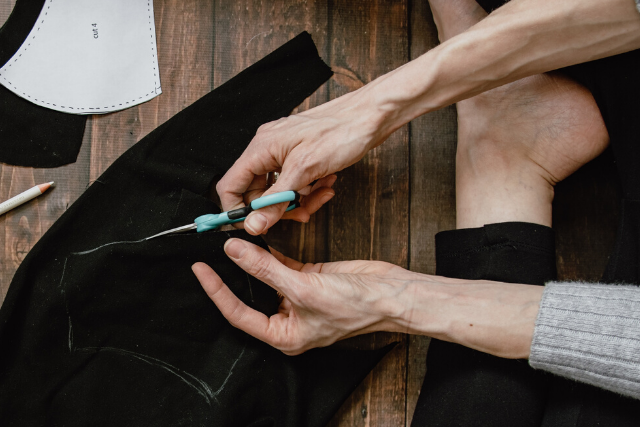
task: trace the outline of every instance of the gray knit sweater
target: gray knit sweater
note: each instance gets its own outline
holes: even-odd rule
[[[640,399],[640,287],[633,285],[608,285],[592,283],[567,282],[547,283],[543,294],[540,309],[536,323],[529,362],[531,366],[629,396]]]
[[[552,282],[547,284],[543,293],[540,309],[535,327],[529,362],[532,367],[546,370],[573,379],[587,383],[625,395],[640,399],[640,287],[633,285],[608,285],[589,283]],[[640,13],[640,0],[635,0],[637,9]]]

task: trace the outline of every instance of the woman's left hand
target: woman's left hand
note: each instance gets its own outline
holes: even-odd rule
[[[203,263],[196,263],[191,267],[209,296],[232,325],[290,355],[297,355],[311,348],[326,346],[344,338],[378,330],[393,330],[397,328],[392,319],[405,311],[395,301],[411,276],[416,274],[389,263],[372,261],[355,261],[309,264],[303,264],[286,257],[273,249],[272,254],[262,248],[240,239],[229,239],[224,246],[229,257],[248,273],[271,286],[284,296],[277,314],[269,317],[249,307],[236,297],[209,266]]]
[[[375,261],[352,261],[312,264],[304,264],[290,259],[275,251],[271,253],[241,239],[229,239],[225,245],[226,254],[245,271],[271,286],[283,296],[278,313],[269,317],[249,307],[237,298],[210,267],[202,263],[195,263],[192,268],[204,289],[222,313],[234,326],[290,355],[295,355],[315,347],[327,346],[344,338],[375,331],[399,332],[426,335],[460,344],[501,357],[514,358],[528,358],[536,319],[543,290],[542,286],[506,283],[483,280],[464,280],[416,273],[388,263]]]

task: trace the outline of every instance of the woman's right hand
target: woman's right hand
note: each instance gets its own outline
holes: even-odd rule
[[[304,112],[262,125],[242,155],[218,183],[216,188],[224,211],[243,207],[247,200],[282,191],[294,190],[305,193],[312,182],[328,176],[357,162],[372,148],[383,142],[389,134],[382,129],[384,114],[377,110],[367,86]],[[257,235],[265,232],[283,216],[286,208],[285,203],[261,209],[250,214],[243,224],[250,234]],[[321,188],[312,192],[308,197],[317,200],[315,204],[321,205],[333,196]],[[281,171],[277,182],[265,191],[265,174],[274,171]],[[298,208],[296,215],[306,214]]]

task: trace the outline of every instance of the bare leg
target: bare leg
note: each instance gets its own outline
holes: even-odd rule
[[[541,284],[555,277],[553,234],[547,226],[551,226],[551,204],[556,184],[602,151],[608,143],[608,136],[592,96],[586,89],[559,74],[547,74],[532,77],[501,87],[457,104],[459,129],[456,165],[457,223],[459,229],[439,234],[437,274],[470,279],[488,279],[518,283]],[[502,359],[455,344],[433,339],[430,345],[427,361],[427,373],[413,419],[413,426],[508,426],[535,427],[541,425],[549,402],[549,377],[530,368],[525,361]],[[453,37],[487,15],[473,0],[430,0],[441,41]],[[534,224],[495,224],[521,222]]]
[[[481,227],[486,224],[510,221],[528,222],[551,226],[551,204],[554,193],[554,185],[600,154],[608,144],[608,135],[599,111],[590,92],[579,84],[557,73],[549,73],[520,80],[458,103],[458,144],[456,166],[457,228]],[[453,37],[482,19],[486,14],[474,0],[434,0],[430,2],[441,41]]]

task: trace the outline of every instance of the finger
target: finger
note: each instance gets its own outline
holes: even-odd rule
[[[302,201],[302,205],[306,210],[309,214],[313,214],[318,211],[321,207],[329,201],[335,196],[335,192],[333,189],[326,187],[321,187],[313,192]]]
[[[216,190],[220,199],[223,211],[231,210],[240,207],[244,204],[243,195],[246,190],[251,184],[256,176],[253,172],[254,167],[249,163],[244,161],[241,156],[236,162],[219,181],[216,186]]]
[[[391,263],[376,261],[352,260],[354,261],[345,261],[331,262],[312,264],[305,264],[300,271],[304,273],[343,274],[387,274],[392,270],[395,278],[414,277],[416,274]]]
[[[330,187],[335,181],[337,177],[334,175],[318,181],[313,187],[317,189],[310,194],[302,198],[300,207],[288,212],[284,212],[281,219],[292,220],[305,223],[309,222],[310,216],[326,203],[334,197],[335,193]],[[249,204],[252,200],[267,195],[263,187],[255,190],[248,190],[244,197],[245,204]],[[238,223],[236,228],[245,228],[244,222]],[[310,191],[311,186],[308,186]],[[318,186],[319,182],[321,186]]]
[[[225,174],[216,185],[216,189],[222,204],[223,210],[230,210],[242,205],[243,201],[243,195],[254,181],[255,176],[267,175],[267,173],[277,169],[281,166],[277,161],[261,143],[257,140],[261,137],[256,135],[246,150],[234,164]]]
[[[251,184],[247,189],[243,195],[244,203],[246,206],[253,200],[262,196],[266,189],[267,174],[263,175],[256,176]]]
[[[280,304],[279,308],[279,312],[288,316],[290,313],[292,308],[292,304],[291,303],[288,299],[284,298],[283,298]]]
[[[337,175],[333,174],[327,176],[316,181],[312,188],[310,192],[312,192],[322,187],[326,187],[331,188],[336,181],[337,179]]]
[[[310,216],[316,212],[336,195],[333,189],[322,187],[303,199],[299,208],[284,213],[281,219],[291,220],[306,223],[310,220]]]
[[[312,188],[311,184],[298,192],[304,196],[301,201],[302,209],[298,208],[292,211],[285,212],[281,219],[294,220],[300,222],[308,222],[311,214],[315,213],[320,207],[331,199],[335,193],[331,190],[327,191],[335,183],[337,176],[333,174],[316,181]],[[265,195],[267,178],[266,174],[255,178],[255,179],[244,194],[244,205],[248,205],[252,201]],[[237,228],[244,227],[243,222],[240,222]],[[317,192],[324,188],[323,192]],[[309,195],[313,198],[308,199]],[[328,192],[332,194],[327,196]],[[310,210],[309,206],[313,207]]]
[[[287,208],[287,203],[282,203],[265,207],[257,211],[250,213],[245,221],[245,228],[250,234],[257,235],[261,234],[270,228],[280,219],[281,219]],[[283,170],[275,184],[266,191],[263,196],[280,192],[293,190],[296,191],[308,185],[315,178],[311,177],[306,178],[298,171],[286,173],[288,168],[284,164]],[[309,220],[304,218],[301,215],[300,219],[303,223]],[[298,215],[303,214],[300,211]]]
[[[284,213],[281,219],[298,221],[296,222],[308,223],[310,219],[310,214],[304,206],[301,206],[295,209]]]
[[[270,323],[270,319],[265,315],[249,307],[233,294],[233,293],[214,271],[211,267],[203,263],[197,263],[192,266],[192,270],[201,284],[206,293],[215,304],[226,319],[234,326],[244,331],[258,339],[270,343],[271,336],[268,334]]]
[[[278,221],[283,215],[288,207],[288,203],[284,202],[274,205],[268,206],[252,212],[248,215],[244,222],[244,227],[251,235],[259,235],[264,233]],[[263,193],[263,196],[265,196],[279,192],[278,188],[274,190],[275,185]],[[306,220],[305,219],[298,214],[302,222]]]
[[[321,187],[331,187],[335,182],[337,178],[337,175],[331,174],[312,183],[299,190],[298,189],[298,193],[304,196],[308,195],[312,192]]]
[[[232,206],[231,210],[232,209],[237,209],[246,206],[253,200],[260,197],[265,190],[266,175],[260,175],[255,177],[249,186],[246,191],[242,196],[242,203]],[[238,222],[231,225],[237,229],[244,229],[244,222]]]
[[[281,263],[269,252],[253,244],[237,238],[233,238],[226,241],[224,248],[227,255],[239,266],[249,274],[268,284],[277,291],[286,296],[287,296],[288,284],[292,278],[299,274],[299,273],[286,267]]]
[[[312,190],[312,186],[310,185],[308,185],[303,188],[297,191],[301,196],[306,196],[310,194]]]
[[[269,249],[273,256],[281,263],[287,267],[296,271],[300,271],[304,265],[304,264],[300,262],[290,258],[284,255],[278,251],[273,248],[269,246]]]
[[[304,187],[310,191],[301,200],[301,206],[298,208],[284,213],[281,219],[293,220],[305,223],[309,221],[311,215],[315,213],[321,207],[334,197],[335,193],[330,187],[335,183],[337,176],[332,174],[317,181],[312,187],[310,186]]]

